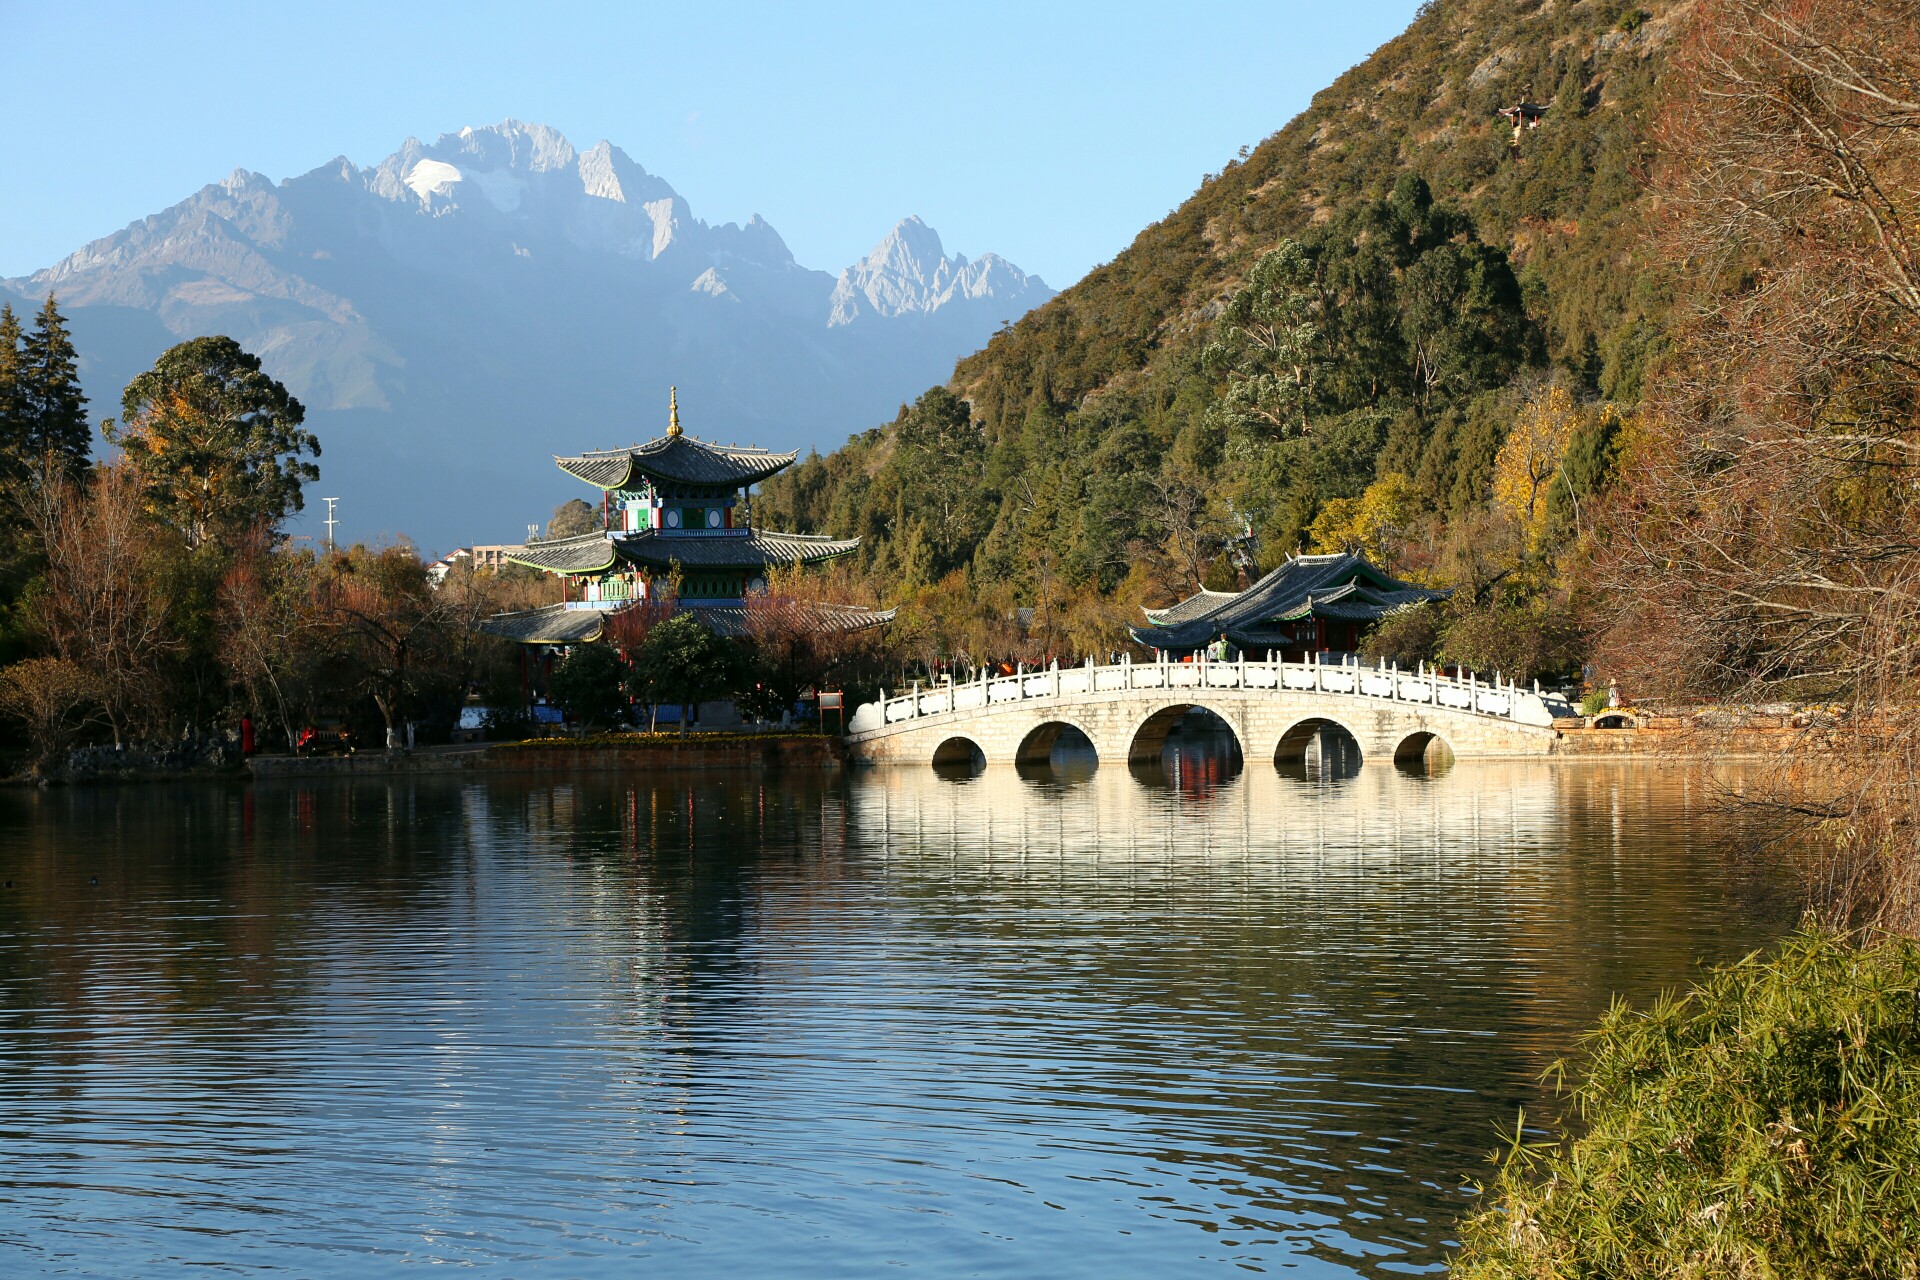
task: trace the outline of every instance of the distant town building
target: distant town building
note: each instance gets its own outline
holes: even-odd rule
[[[505,567],[511,554],[521,549],[519,544],[487,544],[461,549],[471,556],[475,568],[484,568],[497,570]]]
[[[608,617],[657,597],[668,572],[680,573],[675,610],[694,614],[719,635],[742,635],[748,628],[748,598],[765,594],[770,568],[817,563],[855,551],[860,541],[762,530],[751,523],[749,488],[793,464],[798,454],[706,442],[682,433],[675,392],[671,396],[667,435],[641,445],[554,458],[560,469],[602,491],[603,529],[501,549],[505,560],[560,575],[568,583],[566,602],[544,608],[494,616],[481,624],[484,631],[530,645],[561,645],[600,640]],[[788,602],[786,611],[804,613],[807,625],[849,630],[889,622],[893,611]]]
[[[436,586],[443,582],[452,569],[463,562],[476,569],[488,569],[497,571],[508,565],[509,553],[521,550],[519,544],[490,544],[456,548],[427,567],[428,576]]]

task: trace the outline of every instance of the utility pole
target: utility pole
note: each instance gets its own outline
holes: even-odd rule
[[[327,531],[326,538],[327,548],[331,550],[335,549],[334,529],[337,523],[335,516],[335,506],[340,499],[336,497],[326,497],[322,499],[327,503],[327,516],[324,522]]]

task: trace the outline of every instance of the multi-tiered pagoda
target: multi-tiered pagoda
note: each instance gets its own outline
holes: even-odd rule
[[[602,529],[571,537],[534,541],[506,554],[507,560],[561,575],[567,582],[565,602],[543,608],[493,616],[482,625],[487,632],[530,645],[566,645],[600,640],[610,615],[664,596],[663,585],[677,573],[676,610],[693,613],[717,634],[737,636],[748,632],[748,598],[766,594],[769,569],[822,562],[855,551],[860,540],[773,532],[752,526],[749,489],[791,465],[799,455],[703,441],[682,433],[675,390],[671,395],[667,435],[630,447],[554,458],[560,469],[602,491]],[[783,610],[810,626],[852,629],[888,622],[894,614],[849,606],[789,603]]]

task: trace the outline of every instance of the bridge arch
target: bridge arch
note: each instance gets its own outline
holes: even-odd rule
[[[972,736],[964,734],[953,734],[943,739],[934,750],[931,762],[935,769],[976,769],[984,766],[987,761],[985,750]]]
[[[1097,763],[1098,754],[1091,734],[1081,725],[1069,719],[1059,718],[1043,720],[1026,733],[1015,750],[1014,761],[1016,765],[1032,768],[1050,767],[1054,748],[1058,745],[1081,747],[1094,752]]]
[[[1135,726],[1128,737],[1127,758],[1130,765],[1151,765],[1159,763],[1170,733],[1193,711],[1201,711],[1221,723],[1233,737],[1236,748],[1244,759],[1245,746],[1240,733],[1229,718],[1218,709],[1199,702],[1183,702],[1163,706],[1149,714]]]
[[[1443,768],[1452,762],[1453,756],[1451,745],[1439,734],[1431,730],[1421,729],[1405,735],[1396,745],[1393,755],[1395,765],[1404,770],[1423,772]]]
[[[1337,772],[1357,770],[1364,758],[1357,734],[1341,720],[1325,715],[1314,715],[1296,721],[1280,735],[1273,756],[1276,767],[1302,766],[1306,763],[1311,749],[1318,743],[1322,759],[1331,761]]]

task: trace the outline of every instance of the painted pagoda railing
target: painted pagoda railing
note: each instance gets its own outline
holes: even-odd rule
[[[1371,666],[1315,662],[1239,661],[1154,662],[1041,669],[959,683],[945,683],[889,697],[884,689],[879,703],[861,706],[849,727],[856,734],[907,721],[986,710],[1006,704],[1098,694],[1188,689],[1320,693],[1369,700],[1421,705],[1536,725],[1549,725],[1556,714],[1573,714],[1536,685],[1527,690],[1496,675],[1490,682],[1470,673],[1464,677],[1445,676],[1431,666],[1405,672],[1390,664]]]

